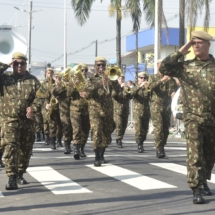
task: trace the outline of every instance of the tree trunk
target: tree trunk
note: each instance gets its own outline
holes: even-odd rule
[[[116,26],[116,54],[117,60],[117,64],[121,69],[121,20],[117,11]]]
[[[180,0],[179,11],[179,47],[182,47],[185,43],[185,30],[184,32],[185,24],[185,0]],[[180,60],[182,61],[185,59],[183,58]]]
[[[136,62],[135,64],[136,76],[135,78],[137,83],[138,79],[138,31],[137,29],[135,33],[136,35]]]

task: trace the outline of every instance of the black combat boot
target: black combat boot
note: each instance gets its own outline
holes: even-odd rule
[[[206,196],[211,196],[212,194],[212,193],[210,189],[207,184],[207,183],[206,181],[203,185],[203,195]]]
[[[83,144],[81,144],[80,156],[82,157],[86,157],[86,155],[84,151],[84,149],[85,145]]]
[[[63,147],[62,142],[62,138],[61,137],[57,137],[57,146],[59,147]]]
[[[74,147],[74,158],[77,160],[81,159],[80,158],[80,144],[75,144]]]
[[[144,152],[143,143],[144,142],[139,142],[137,143],[138,145],[138,153],[143,153]]]
[[[104,158],[105,148],[101,148],[100,159],[102,164],[108,163],[107,162]]]
[[[37,142],[41,141],[41,136],[40,132],[37,132],[36,135],[36,141],[39,141]]]
[[[6,190],[13,190],[18,189],[16,178],[16,176],[11,176],[10,175],[9,180],[5,187]]]
[[[123,148],[121,139],[116,140],[117,143],[117,147],[119,148]]]
[[[50,139],[49,134],[45,134],[45,145],[49,145],[50,143]]]
[[[166,157],[166,155],[164,149],[157,151],[156,152],[156,157],[158,158],[162,158]]]
[[[28,183],[24,177],[23,178],[23,173],[19,174],[17,179],[17,183],[21,185],[28,184]]]
[[[193,204],[203,204],[204,202],[203,193],[203,189],[199,188],[195,188],[197,189],[193,189]]]
[[[1,151],[0,153],[0,167],[5,167],[4,162],[3,164],[2,157],[3,153]]]
[[[98,167],[101,166],[100,154],[100,150],[98,148],[94,150],[95,154],[95,159],[94,166]]]
[[[51,137],[51,143],[50,141],[51,145],[51,149],[56,149],[56,137]]]
[[[71,152],[70,145],[70,141],[64,141],[65,149],[64,154],[70,154],[71,153],[70,150]]]

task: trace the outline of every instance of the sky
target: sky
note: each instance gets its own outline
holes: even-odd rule
[[[94,4],[90,16],[86,23],[82,26],[79,25],[76,20],[69,0],[67,0],[67,50],[68,56],[67,60],[68,64],[84,62],[88,64],[93,64],[95,56],[95,45],[94,41],[98,39],[98,55],[104,56],[107,59],[115,58],[116,54],[116,43],[115,39],[116,35],[116,29],[115,18],[109,17],[108,11],[108,7],[110,0],[103,0],[103,4],[98,0]],[[51,63],[52,66],[62,66],[64,61],[62,56],[64,52],[64,0],[33,0],[33,11],[42,10],[38,12],[33,13],[32,23],[31,54],[31,60],[41,62]],[[13,7],[17,7],[22,9],[29,10],[29,0],[0,0],[0,13],[1,15],[0,24],[7,24],[16,25],[25,37],[28,39],[28,13],[22,12]],[[164,4],[163,6],[168,25],[168,27],[179,27],[179,22],[178,16],[179,0],[163,0]],[[122,18],[122,54],[126,54],[126,36],[132,33],[132,22],[130,16]],[[215,1],[213,0],[210,7],[211,15],[210,26],[215,27]],[[140,29],[145,29],[149,27],[146,23],[144,14],[143,13]],[[203,21],[204,13],[198,20],[197,25],[202,25]]]

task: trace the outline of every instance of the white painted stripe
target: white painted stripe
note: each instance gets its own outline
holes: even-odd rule
[[[105,157],[133,157],[131,158],[136,157],[140,157],[144,158],[151,157],[155,157],[155,155],[147,155],[143,154],[139,155],[127,154],[122,154],[106,155],[105,153]],[[54,159],[52,158],[57,159],[74,159],[72,154],[71,156],[67,156],[55,157],[52,156],[48,157],[43,157],[45,156],[40,157],[36,156],[32,156],[31,159]],[[176,155],[169,155],[166,157],[185,157],[188,155],[184,154],[180,154]],[[95,156],[96,155],[91,155],[93,154],[89,155],[87,153],[87,158],[94,158]]]
[[[4,196],[1,192],[0,190],[0,197],[4,197]]]
[[[151,178],[147,176],[144,176],[140,174],[123,168],[110,164],[102,164],[102,166],[100,167],[94,167],[94,165],[86,165],[89,167],[99,172],[114,178],[123,182],[127,184],[137,188],[141,190],[162,189],[165,188],[176,188],[176,186],[171,185],[155,179]]]
[[[50,148],[33,148],[33,151],[54,151]]]
[[[93,192],[89,190],[85,188],[74,182],[68,178],[59,173],[52,168],[48,166],[44,166],[46,167],[29,167],[27,170],[29,174],[37,180],[48,189],[52,191],[55,194],[62,194],[81,193],[90,193]]]
[[[181,165],[172,163],[149,163],[152,165],[160,167],[174,172],[180,173],[186,175],[187,175],[187,170],[186,166]],[[208,182],[215,183],[215,174],[211,174],[211,180],[208,180]]]
[[[165,147],[165,151],[166,149],[169,150],[186,150],[186,147]],[[153,148],[155,148],[154,146]]]

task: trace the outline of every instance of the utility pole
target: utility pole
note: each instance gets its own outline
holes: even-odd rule
[[[135,33],[136,39],[136,60],[135,65],[136,75],[135,80],[136,78],[136,82],[138,82],[138,63],[139,65],[138,60],[138,32],[137,28]]]
[[[95,44],[95,57],[99,56],[98,55],[98,41],[96,39]]]
[[[157,63],[159,56],[159,35],[158,20],[159,9],[158,7],[159,3],[157,2],[160,0],[155,0],[155,17],[154,32],[154,74],[158,73],[157,72]]]
[[[67,65],[67,7],[66,5],[67,1],[65,0],[64,1],[64,69],[66,69]]]
[[[29,13],[28,28],[29,26],[28,33],[28,70],[30,74],[31,66],[31,37],[32,21],[32,4],[33,4],[31,0],[30,2],[29,9]]]

